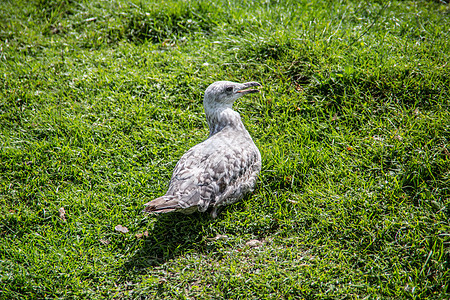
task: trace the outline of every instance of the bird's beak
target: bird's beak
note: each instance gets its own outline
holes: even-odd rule
[[[244,86],[243,88],[237,91],[237,93],[245,94],[250,93],[256,93],[261,92],[257,89],[248,89],[252,87],[258,87],[262,85],[256,82],[248,82],[243,84]]]

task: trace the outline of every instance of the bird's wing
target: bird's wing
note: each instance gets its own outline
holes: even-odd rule
[[[256,176],[260,169],[261,165],[259,152],[251,138],[244,138],[239,135],[230,135],[230,132],[221,132],[188,150],[182,157],[177,164],[174,170],[169,186],[169,188],[165,196],[172,197],[178,202],[180,208],[185,209],[195,206],[201,211],[205,211],[208,207],[212,206],[226,198],[230,197],[237,199],[241,198],[243,194],[253,187],[254,182],[247,183],[248,187],[244,184],[241,186],[248,176],[254,181]],[[250,174],[254,174],[253,178]]]

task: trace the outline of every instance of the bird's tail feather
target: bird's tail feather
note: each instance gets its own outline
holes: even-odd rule
[[[173,212],[179,209],[180,209],[179,202],[175,200],[171,197],[164,196],[157,198],[143,205],[145,206],[143,211],[145,212],[152,213],[162,213]]]

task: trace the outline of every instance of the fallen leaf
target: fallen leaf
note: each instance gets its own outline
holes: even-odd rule
[[[303,87],[299,84],[295,84],[295,89],[300,92],[301,91],[303,91]]]
[[[219,234],[214,237],[212,238],[207,238],[207,240],[212,241],[227,239],[228,239],[228,236],[226,235],[221,235]]]
[[[258,240],[251,240],[247,242],[246,245],[250,247],[258,247],[262,245],[262,242]]]
[[[149,233],[148,235],[148,231],[144,231],[143,233],[138,233],[135,235],[137,239],[139,239],[143,237],[148,237]]]
[[[372,138],[374,139],[372,140],[379,141],[384,141],[384,138],[380,136],[376,135],[375,134]]]
[[[352,151],[353,149],[353,148],[349,146],[348,148],[347,146],[347,149],[348,151]]]
[[[110,242],[110,240],[106,239],[100,239],[100,242],[105,245],[108,245]]]
[[[121,225],[117,225],[116,227],[115,225],[115,230],[119,232],[124,233],[124,234],[129,232],[128,228],[125,227]]]
[[[59,208],[59,217],[60,217],[62,221],[66,222],[66,213],[64,207],[60,207],[62,208]]]

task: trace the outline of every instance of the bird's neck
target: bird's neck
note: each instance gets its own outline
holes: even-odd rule
[[[205,106],[205,111],[206,117],[209,127],[209,137],[221,131],[227,127],[233,130],[247,131],[246,130],[241,120],[239,113],[233,110],[231,105],[222,105],[218,106],[212,107]]]

